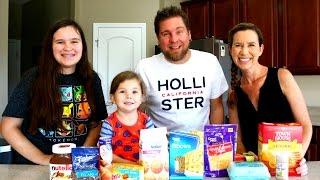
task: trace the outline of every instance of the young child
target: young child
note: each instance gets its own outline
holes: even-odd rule
[[[113,161],[111,162],[133,163],[137,163],[139,159],[139,144],[140,130],[146,128],[154,128],[154,125],[152,121],[149,116],[138,110],[139,107],[144,100],[145,96],[145,88],[143,82],[137,74],[131,71],[125,71],[118,74],[112,81],[110,91],[111,101],[116,104],[117,110],[113,113],[105,120],[103,122],[100,137],[112,137]]]

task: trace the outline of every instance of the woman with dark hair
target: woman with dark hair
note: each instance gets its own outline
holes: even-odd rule
[[[292,122],[296,122],[301,124],[303,128],[303,136],[301,158],[302,160],[297,173],[304,174],[308,171],[303,158],[307,150],[311,140],[312,132],[312,125],[302,93],[292,75],[287,69],[281,68],[272,68],[261,65],[258,60],[262,54],[264,47],[262,34],[258,27],[250,23],[241,23],[233,27],[229,32],[229,43],[230,53],[233,60],[232,72],[231,89],[228,101],[230,123],[234,123],[239,124],[238,143],[237,150],[239,154],[247,151],[251,151],[257,154],[258,148],[258,124],[261,122],[280,122],[285,123]],[[236,70],[240,70],[239,74]]]
[[[52,154],[51,148],[53,144],[60,143],[74,143],[78,146],[95,146],[100,134],[101,122],[107,115],[100,79],[93,70],[88,60],[87,50],[87,46],[82,28],[74,21],[65,19],[57,22],[50,28],[47,35],[44,40],[43,47],[38,66],[26,72],[18,85],[13,92],[5,109],[2,115],[1,128],[2,135],[11,145],[13,149],[13,163],[26,164],[32,163],[45,165],[48,164]]]

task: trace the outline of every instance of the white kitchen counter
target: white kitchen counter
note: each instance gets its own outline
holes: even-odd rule
[[[0,167],[0,180],[44,180],[49,179],[49,167],[47,166],[33,165],[7,165],[1,164]],[[308,180],[315,180],[320,179],[320,161],[311,161],[307,163],[309,168],[309,173],[307,176],[301,177],[291,177],[288,179],[297,180],[295,179]],[[221,180],[225,179],[227,180],[229,178],[211,178],[209,179],[214,179]],[[274,177],[271,179],[275,179]]]
[[[316,106],[312,107],[308,107],[308,109],[310,117],[312,124],[312,125],[316,126],[320,126],[320,107],[315,107]]]

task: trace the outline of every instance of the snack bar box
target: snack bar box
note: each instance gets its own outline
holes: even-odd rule
[[[298,167],[300,160],[300,153],[302,149],[302,126],[297,123],[263,123],[265,122],[259,124],[258,129],[258,152],[259,160],[263,162],[268,168],[271,175],[274,177],[276,168],[276,153],[284,153],[288,154],[289,158],[289,176],[296,176],[298,175],[295,169]]]

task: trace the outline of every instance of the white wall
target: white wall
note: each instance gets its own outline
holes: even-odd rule
[[[0,51],[0,113],[1,115],[7,103],[8,99],[8,18],[9,0],[0,0]]]
[[[303,94],[305,99],[308,106],[320,106],[320,76],[318,75],[315,75],[311,76],[294,76]]]

